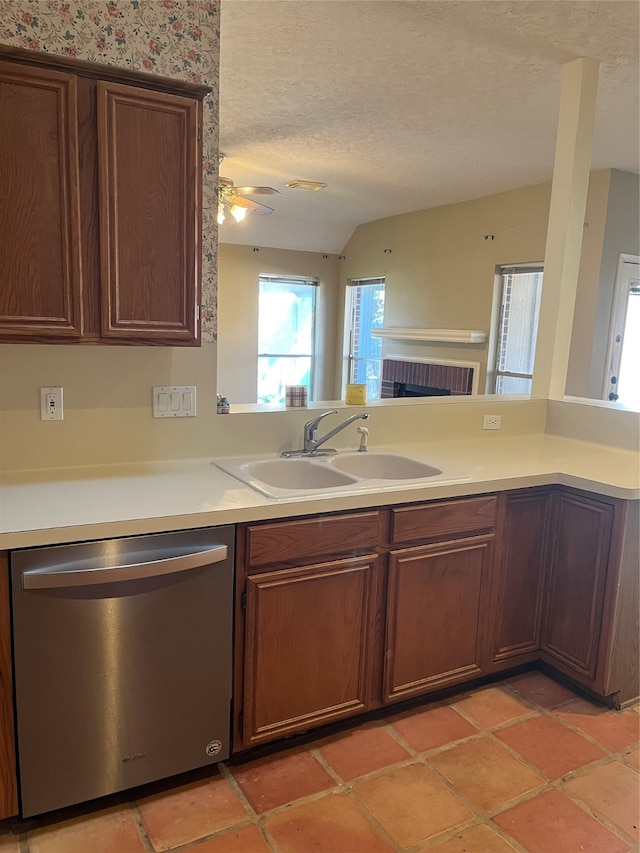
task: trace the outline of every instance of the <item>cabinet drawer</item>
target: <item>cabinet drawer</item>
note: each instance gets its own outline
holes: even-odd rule
[[[436,539],[457,534],[465,534],[493,528],[496,522],[497,497],[493,496],[481,497],[416,506],[396,508],[392,510],[391,529],[392,544],[398,544],[421,540]]]
[[[294,562],[302,563],[320,558],[324,560],[329,557],[339,555],[350,555],[373,549],[379,540],[380,512],[374,511],[338,516],[324,516],[264,525],[251,525],[246,528],[246,564],[249,569],[256,569]]]

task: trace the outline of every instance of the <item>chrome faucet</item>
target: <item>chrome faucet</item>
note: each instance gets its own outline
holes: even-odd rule
[[[320,453],[332,454],[338,452],[329,448],[322,451],[318,450],[324,443],[346,427],[357,420],[367,420],[370,416],[368,413],[354,414],[341,423],[321,438],[318,438],[317,434],[319,423],[326,417],[337,413],[337,410],[331,410],[320,415],[307,422],[304,426],[303,448],[301,450],[287,451],[282,452],[281,455],[286,456],[315,455]]]

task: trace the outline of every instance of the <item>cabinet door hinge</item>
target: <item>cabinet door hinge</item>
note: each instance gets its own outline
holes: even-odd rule
[[[247,594],[248,593],[244,592],[241,595],[241,600],[240,602],[242,611],[246,611],[247,603]]]
[[[238,730],[241,735],[245,734],[244,733],[243,729],[244,723],[244,713],[240,712],[238,716]]]

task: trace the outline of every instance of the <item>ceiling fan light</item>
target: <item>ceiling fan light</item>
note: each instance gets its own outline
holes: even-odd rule
[[[221,202],[218,206],[217,221],[218,225],[222,225],[225,221],[224,206]]]
[[[245,219],[247,212],[245,208],[240,207],[237,205],[232,205],[230,208],[230,212],[234,219],[239,223]]]

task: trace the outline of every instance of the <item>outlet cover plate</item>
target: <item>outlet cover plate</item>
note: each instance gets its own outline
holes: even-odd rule
[[[40,388],[41,414],[41,420],[47,421],[56,420],[63,420],[63,388],[59,386],[53,387],[49,386]]]
[[[501,427],[501,415],[483,415],[482,430],[499,430]]]

